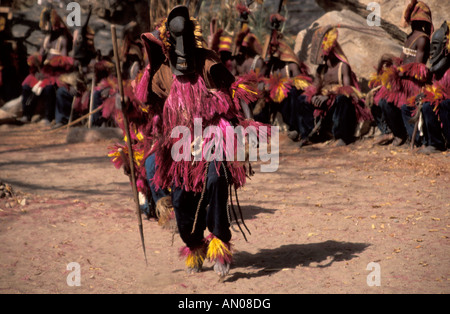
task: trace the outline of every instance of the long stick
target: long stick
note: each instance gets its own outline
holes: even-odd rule
[[[142,222],[141,212],[139,203],[139,199],[136,182],[135,174],[134,170],[135,170],[133,161],[134,157],[131,141],[128,119],[127,119],[125,103],[123,85],[120,68],[120,62],[118,52],[116,29],[115,25],[111,25],[111,30],[115,63],[121,100],[121,110],[122,108],[124,126],[127,138],[127,144],[129,155],[129,165],[132,183],[132,187],[136,208],[136,213],[138,220],[138,224],[141,240],[143,250],[146,263],[148,265],[145,246],[144,236]]]
[[[93,110],[94,94],[95,90],[95,86],[96,82],[95,81],[95,74],[92,79],[91,89],[90,98],[89,112],[92,112]],[[90,115],[89,118],[88,124],[88,128],[91,128],[92,126],[93,115]]]
[[[51,133],[60,130],[63,128],[67,128],[72,126],[85,119],[99,111],[103,108],[103,105],[100,106],[91,112],[71,122],[66,125],[64,125],[55,129],[52,129],[47,132]]]
[[[153,4],[154,1],[153,0],[149,0],[149,29],[151,30],[154,28],[152,27],[153,19],[152,15],[154,5]]]
[[[414,148],[416,135],[417,135],[419,125],[421,118],[421,113],[420,110],[417,114],[419,115],[417,121],[415,123],[411,140],[411,144],[410,149],[413,150]]]
[[[73,114],[75,102],[76,100],[76,96],[73,96],[73,100],[72,101],[70,114],[69,119],[67,126],[67,130],[69,130],[73,118]]]
[[[281,13],[282,8],[283,4],[283,0],[279,0],[278,7],[278,11],[276,12]]]

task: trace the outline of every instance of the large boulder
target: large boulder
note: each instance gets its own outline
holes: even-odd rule
[[[381,14],[382,19],[395,25],[399,26],[404,9],[406,5],[404,1],[377,0],[376,2],[380,4]],[[421,0],[425,3],[430,7],[432,14],[433,22],[435,29],[439,28],[445,20],[450,20],[449,12],[450,14],[450,1],[434,0]],[[367,7],[368,3],[375,2],[372,0],[359,0],[360,3]],[[401,29],[406,32],[410,32],[410,29]]]
[[[7,124],[15,123],[16,121],[16,116],[1,109],[0,110],[0,125]]]
[[[307,64],[314,74],[317,66],[310,63],[311,51],[311,41],[314,31],[319,27],[327,25],[343,25],[339,29],[339,34],[338,41],[347,57],[351,66],[361,83],[363,90],[367,91],[367,83],[377,64],[381,56],[386,53],[400,56],[401,52],[401,44],[390,36],[382,27],[369,27],[366,19],[354,12],[349,10],[343,10],[341,11],[332,11],[327,13],[314,22],[307,28],[299,32],[296,39],[294,50],[299,56],[301,60]]]
[[[13,99],[7,102],[2,106],[1,105],[1,110],[11,115],[16,117],[20,117],[22,114],[22,96],[17,97],[19,98]]]

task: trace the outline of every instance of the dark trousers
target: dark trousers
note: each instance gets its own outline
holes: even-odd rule
[[[67,124],[70,118],[71,108],[72,108],[73,96],[71,95],[66,87],[61,87],[57,89],[56,95],[55,122],[58,123]]]
[[[96,109],[103,104],[103,99],[101,93],[102,93],[101,90],[99,91],[95,91],[93,97],[93,103],[92,110],[94,110]],[[105,119],[102,116],[102,112],[101,110],[92,115],[92,125],[95,126],[101,126],[104,121],[105,123]]]
[[[373,105],[371,108],[371,112],[375,122],[382,134],[391,134],[392,132],[387,124],[386,119],[380,107],[376,105]]]
[[[387,125],[394,135],[396,137],[403,139],[407,139],[407,132],[403,120],[401,110],[392,103],[387,102],[385,99],[381,99],[378,104],[380,108],[385,119]]]
[[[24,85],[22,88],[22,106],[23,116],[27,117],[30,121],[36,110],[37,98],[32,91],[32,88],[28,85]]]
[[[257,114],[254,115],[254,120],[264,123],[269,124],[271,123],[271,118],[274,113],[276,113],[276,111],[275,109],[278,104],[275,103],[270,101],[267,101],[265,104],[264,108]]]
[[[447,100],[442,101],[439,106],[439,115],[442,125],[442,129],[443,135],[447,142],[447,149],[450,145],[450,99],[445,99]]]
[[[166,190],[162,189],[158,189],[157,191],[152,181],[155,175],[156,169],[155,154],[153,154],[146,158],[145,165],[147,180],[147,182],[150,188],[151,192],[151,196],[155,204],[162,198],[170,195],[170,192]]]
[[[288,98],[282,103],[282,113],[283,119],[289,126],[291,131],[297,131],[302,139],[306,139],[314,127],[315,123],[314,114],[315,107],[306,101],[306,96],[302,94],[294,88],[290,93]]]
[[[327,114],[327,118],[331,116],[332,122],[332,133],[335,139],[341,139],[345,141],[343,142],[349,143],[353,141],[356,127],[357,124],[355,108],[350,98],[342,95],[338,95],[334,103]]]
[[[37,107],[38,101],[43,101],[44,105],[44,116],[48,121],[52,121],[55,117],[55,86],[51,85],[46,86],[41,92],[42,93],[38,96],[32,92],[32,88],[28,85],[24,85],[22,88],[22,102],[23,116],[26,116],[29,120],[34,115]]]
[[[40,97],[44,98],[45,108],[45,116],[48,121],[53,121],[55,118],[56,93],[56,90],[54,85],[50,85],[45,87],[42,91]]]
[[[435,108],[431,104],[427,102],[423,104],[422,108],[422,112],[424,123],[424,127],[425,145],[434,147],[440,150],[445,150],[446,146],[448,147],[450,139],[450,100],[443,100],[439,105],[439,110],[437,114],[433,109]]]
[[[70,118],[70,114],[72,109],[73,96],[66,87],[59,87],[56,93],[55,119],[56,123],[67,124]],[[101,126],[104,121],[101,110],[92,115],[92,126]],[[103,102],[103,99],[101,95],[101,91],[95,91],[93,99],[93,106],[92,110],[94,110],[100,106]]]
[[[202,245],[206,228],[218,238],[224,242],[229,242],[231,238],[230,226],[227,213],[228,186],[222,165],[219,170],[220,175],[216,171],[217,162],[211,162],[208,167],[206,188],[197,219],[194,232],[192,232],[198,205],[201,198],[201,193],[187,192],[181,187],[174,187],[172,193],[172,201],[176,217],[179,232],[182,239],[189,248],[193,249]]]
[[[403,105],[401,108],[401,111],[403,123],[408,137],[408,139],[412,141],[412,137],[414,132],[415,123],[414,123],[410,120],[412,119],[415,108],[407,105]],[[420,146],[421,144],[421,138],[419,132],[417,132],[414,141],[416,146]]]
[[[354,134],[357,124],[355,108],[350,98],[339,94],[331,107],[326,114],[322,127],[325,129],[329,129],[335,139],[341,139],[348,144],[354,140]],[[294,118],[298,127],[297,131],[300,133],[302,138],[305,140],[313,129],[315,124],[314,112],[316,108],[310,103],[306,101],[306,96],[300,95],[298,98],[298,105],[296,106],[296,110]]]

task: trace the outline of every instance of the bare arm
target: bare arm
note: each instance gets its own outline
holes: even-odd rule
[[[65,37],[63,37],[61,41],[61,50],[60,52],[62,56],[66,56],[68,55],[67,46],[68,46],[67,43],[67,38]]]
[[[351,86],[352,84],[351,75],[351,71],[349,65],[345,63],[343,63],[342,68],[342,73],[343,85],[346,86]]]
[[[255,72],[259,70],[260,72],[264,66],[264,62],[262,58],[259,58],[256,63],[255,68]]]
[[[314,79],[313,84],[316,88],[318,92],[321,90],[323,85],[322,74],[324,71],[324,65],[321,65],[317,68],[316,73]],[[323,95],[318,94],[318,95],[313,96],[311,100],[312,104],[317,108],[321,108],[326,101],[328,100],[328,97]]]
[[[421,37],[417,40],[417,44],[416,48],[417,52],[415,62],[420,63],[424,63],[424,65],[427,61],[428,57],[426,52],[429,51],[430,47],[430,43],[427,37]]]
[[[245,101],[241,100],[240,99],[240,104],[244,114],[245,119],[251,120],[252,118],[253,120],[253,114],[248,105]]]
[[[214,80],[215,83],[218,88],[229,88],[236,78],[227,70],[223,64],[219,63],[211,67],[211,75]],[[241,100],[240,103],[242,109],[244,114],[245,119],[253,119],[252,111],[250,109],[247,103]]]
[[[47,51],[47,46],[50,39],[50,35],[46,35],[45,37],[42,45],[39,52],[40,55],[44,55]]]
[[[289,64],[289,69],[291,76],[291,77],[295,77],[301,74],[299,66],[295,63],[293,63],[293,62]]]
[[[324,71],[324,65],[319,65],[317,68],[316,72],[314,77],[313,84],[317,89],[321,89],[323,84],[322,78],[322,74]]]

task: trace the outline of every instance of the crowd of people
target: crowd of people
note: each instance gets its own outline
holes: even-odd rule
[[[39,26],[45,36],[39,51],[28,56],[27,61],[29,73],[22,83],[22,116],[19,120],[23,123],[38,122],[52,128],[58,128],[69,123],[79,117],[88,115],[89,126],[97,127],[106,126],[115,126],[113,114],[115,95],[118,89],[115,67],[111,53],[105,56],[95,47],[94,40],[95,34],[89,23],[92,10],[91,7],[86,22],[72,33],[63,20],[51,4],[46,4],[41,13]],[[131,22],[124,27],[121,42],[120,58],[125,79],[129,80],[135,77],[144,64],[142,45],[132,35],[137,23]]]
[[[259,99],[249,106],[255,120],[270,124],[284,124],[288,129],[288,136],[302,146],[312,142],[333,139],[337,147],[356,141],[357,124],[365,121],[377,126],[382,135],[376,139],[376,144],[397,146],[412,142],[422,148],[417,152],[428,154],[446,150],[448,145],[449,130],[447,112],[448,85],[446,71],[448,67],[448,23],[444,24],[434,33],[431,10],[423,1],[411,1],[403,14],[404,27],[410,25],[412,31],[405,42],[401,56],[393,56],[387,52],[379,62],[377,69],[370,82],[370,100],[362,93],[356,76],[338,41],[339,26],[328,26],[317,28],[312,39],[311,62],[317,66],[316,73],[312,73],[283,39],[280,26],[286,19],[278,13],[270,15],[271,28],[264,47],[249,27],[249,8],[241,4],[237,6],[240,16],[240,30],[233,36],[217,26],[215,18],[211,22],[211,36],[203,45],[216,52],[227,69],[236,77],[248,76],[251,72],[258,84]],[[42,123],[56,128],[68,123],[75,117],[94,111],[89,121],[92,126],[114,125],[112,102],[103,103],[117,92],[112,56],[103,56],[95,48],[93,30],[88,26],[89,20],[72,34],[56,11],[48,6],[41,13],[40,28],[46,35],[39,52],[28,57],[29,74],[22,84],[22,123],[30,122],[35,113],[40,113]],[[133,22],[124,29],[121,56],[123,67],[123,77],[131,82],[139,76],[147,62],[142,40],[132,36]],[[436,65],[428,69],[426,65],[429,60]]]
[[[401,56],[384,55],[370,82],[371,93],[362,94],[357,78],[338,40],[339,27],[332,25],[316,28],[311,45],[311,60],[318,68],[313,74],[283,39],[280,26],[286,19],[277,12],[270,16],[271,28],[263,46],[249,27],[248,17],[252,13],[246,5],[238,5],[240,28],[236,34],[229,34],[212,20],[210,40],[205,40],[198,22],[185,6],[178,6],[152,31],[135,40],[125,28],[121,53],[127,116],[129,120],[138,188],[146,200],[143,211],[150,216],[175,218],[180,235],[186,245],[180,252],[186,259],[188,272],[201,272],[204,259],[209,258],[215,262],[214,270],[222,276],[227,274],[232,260],[229,199],[237,189],[245,184],[246,177],[252,173],[250,164],[235,161],[173,160],[171,153],[178,139],[171,133],[175,126],[185,126],[195,134],[193,127],[194,118],[202,118],[203,128],[216,125],[225,135],[227,126],[262,126],[283,122],[287,125],[289,137],[301,147],[317,141],[334,140],[335,146],[345,146],[357,140],[355,134],[358,123],[369,122],[378,127],[382,135],[375,140],[377,144],[398,146],[411,142],[420,147],[419,152],[429,154],[446,150],[450,144],[450,59],[449,22],[434,31],[431,10],[424,2],[412,0],[405,10],[403,20],[412,30],[405,42]],[[98,127],[108,121],[124,129],[123,117],[116,110],[117,81],[112,60],[95,51],[92,32],[87,23],[73,36],[52,7],[42,11],[40,25],[46,36],[40,52],[28,58],[30,73],[23,83],[23,122],[29,122],[41,98],[45,101],[43,123],[57,127],[69,123],[73,116],[96,111],[91,122]],[[109,155],[117,168],[126,165],[127,145],[115,144]],[[198,143],[192,137],[192,143],[225,156],[226,142],[219,146],[211,139]],[[188,147],[195,157],[196,147]],[[203,236],[207,227],[211,235]]]

